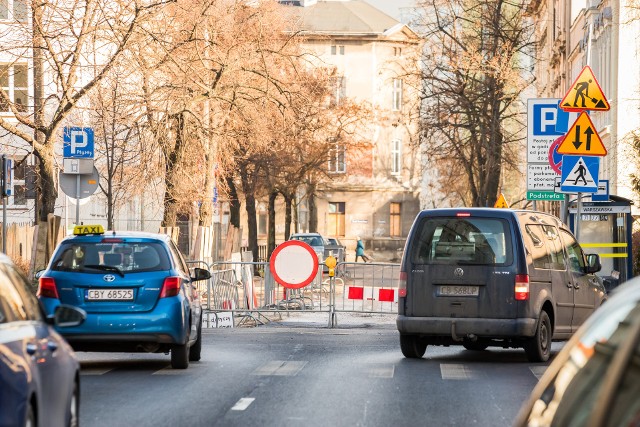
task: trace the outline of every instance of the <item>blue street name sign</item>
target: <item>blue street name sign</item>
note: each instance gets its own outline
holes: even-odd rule
[[[68,158],[94,158],[94,132],[92,128],[84,127],[65,127],[63,134],[63,157]]]

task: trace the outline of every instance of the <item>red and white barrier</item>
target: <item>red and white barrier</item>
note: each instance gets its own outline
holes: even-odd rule
[[[398,302],[398,297],[396,289],[381,288],[375,287],[364,287],[350,286],[348,289],[348,299],[353,300],[380,301],[378,302]]]

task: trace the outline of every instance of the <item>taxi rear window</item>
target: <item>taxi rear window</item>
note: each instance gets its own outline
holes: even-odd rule
[[[103,273],[106,269],[114,267],[124,273],[151,271],[163,271],[171,268],[171,263],[166,250],[161,243],[155,242],[71,242],[63,243],[57,252],[52,264],[52,270],[61,271],[75,271]]]
[[[496,218],[458,217],[429,217],[420,222],[412,238],[410,257],[411,261],[416,264],[446,264],[457,265],[462,264],[493,265],[497,266],[510,265],[513,261],[510,226],[507,220]]]

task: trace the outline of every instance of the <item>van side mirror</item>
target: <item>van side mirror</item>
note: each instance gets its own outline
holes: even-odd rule
[[[586,257],[587,264],[586,269],[586,273],[588,274],[592,274],[600,271],[602,267],[601,265],[600,258],[598,254],[587,254]]]
[[[207,280],[211,278],[211,274],[208,270],[196,267],[193,272],[192,278],[190,279],[194,281]]]

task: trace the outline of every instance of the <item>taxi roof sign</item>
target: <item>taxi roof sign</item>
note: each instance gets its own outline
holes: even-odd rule
[[[607,151],[589,116],[586,112],[582,112],[567,133],[564,139],[557,148],[557,153],[565,155],[577,155],[600,156],[606,156]]]
[[[79,225],[74,227],[73,234],[76,235],[91,235],[104,234],[104,229],[102,225]]]
[[[565,111],[572,112],[589,110],[596,111],[608,111],[610,106],[599,84],[594,75],[592,70],[589,66],[585,66],[559,104],[561,109]]]
[[[509,206],[503,194],[501,193],[498,198],[494,205],[495,208],[509,208]]]

